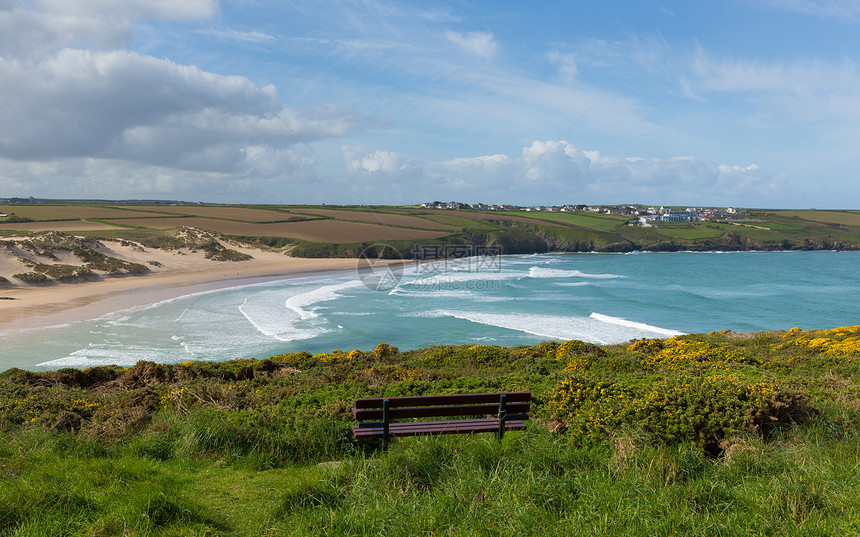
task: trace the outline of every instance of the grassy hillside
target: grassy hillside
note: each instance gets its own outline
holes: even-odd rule
[[[130,239],[146,244],[155,243],[170,229],[187,226],[272,246],[288,248],[294,255],[317,257],[355,256],[371,244],[388,244],[396,247],[408,258],[417,245],[444,245],[503,246],[507,253],[656,250],[661,251],[696,250],[752,250],[819,249],[860,250],[860,214],[856,211],[824,211],[752,210],[734,220],[720,219],[691,223],[657,224],[651,227],[628,226],[629,217],[584,212],[560,213],[511,211],[507,212],[429,210],[404,207],[377,207],[194,205],[139,205],[131,206],[74,204],[70,205],[20,205],[0,207],[10,217],[0,220],[0,235],[17,235],[55,230],[97,237]]]
[[[509,348],[488,345],[435,347],[403,352],[383,344],[371,351],[287,354],[262,360],[168,364],[140,363],[131,368],[107,367],[34,373],[13,368],[0,375],[0,535],[726,535],[846,535],[860,533],[860,381],[860,326],[823,331],[786,331],[752,334],[714,333],[602,346],[573,341]],[[400,439],[384,453],[377,443],[352,440],[350,406],[355,397],[458,393],[525,389],[533,392],[533,418],[526,432],[510,432],[500,444],[490,435]]]

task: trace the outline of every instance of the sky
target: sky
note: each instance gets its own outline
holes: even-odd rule
[[[588,1],[187,0],[0,0],[0,198],[167,199],[221,203],[410,204],[434,200],[514,204],[654,204],[788,208],[860,208],[860,0],[624,0]]]

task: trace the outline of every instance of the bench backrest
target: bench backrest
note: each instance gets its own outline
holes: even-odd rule
[[[508,414],[524,414],[530,412],[531,392],[501,392],[495,393],[394,397],[388,398],[371,398],[357,399],[352,411],[357,421],[378,420],[383,418],[383,402],[387,399],[389,406],[389,419],[479,415],[493,415],[499,412],[501,394],[506,396]]]

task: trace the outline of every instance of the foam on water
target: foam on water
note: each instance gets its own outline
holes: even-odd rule
[[[362,287],[362,282],[356,279],[343,282],[315,287],[309,289],[292,287],[276,290],[264,290],[246,297],[242,303],[238,306],[238,310],[251,325],[262,335],[283,342],[297,341],[311,339],[336,330],[312,308],[323,302],[332,301],[342,297],[339,292]]]
[[[520,278],[522,274],[516,271],[467,271],[453,271],[440,273],[426,276],[409,281],[401,282],[395,289],[407,287],[408,288],[432,287],[442,284],[450,285],[454,284],[481,281],[500,281]]]
[[[685,333],[676,330],[666,329],[646,324],[625,319],[601,314],[594,312],[590,314],[590,318],[609,324],[640,330],[644,333],[656,334],[660,337],[671,337],[683,335]]]
[[[285,307],[290,310],[298,314],[299,318],[304,320],[316,318],[318,314],[308,308],[318,303],[337,299],[339,296],[338,291],[362,287],[363,283],[359,280],[353,280],[345,282],[321,287],[302,293],[291,296],[285,302]]]
[[[435,310],[428,315],[442,317],[451,317],[485,325],[518,331],[542,337],[565,340],[576,339],[599,344],[620,343],[634,338],[665,337],[669,334],[678,336],[682,333],[627,320],[594,313],[586,317],[533,314],[512,314],[490,313],[456,310]]]
[[[566,278],[575,277],[593,279],[611,279],[622,278],[622,275],[612,274],[598,274],[586,273],[578,270],[555,269],[536,266],[529,268],[528,277],[533,278]]]
[[[39,367],[55,368],[70,367],[80,368],[109,365],[116,365],[125,367],[132,366],[141,360],[165,363],[174,361],[175,353],[168,353],[160,352],[148,346],[94,345],[90,347],[73,352],[67,357],[35,364]]]
[[[427,271],[431,264],[405,268],[402,282],[389,293],[365,289],[357,278],[328,274],[198,293],[72,325],[0,335],[0,370],[10,367],[86,367],[109,364],[132,365],[138,361],[175,362],[192,359],[213,360],[265,356],[298,351],[330,352],[332,348],[372,348],[381,340],[405,349],[441,342],[457,344],[490,340],[501,345],[528,344],[545,339],[577,339],[599,343],[614,343],[636,338],[662,338],[690,332],[730,329],[737,331],[771,330],[798,325],[807,330],[853,324],[860,316],[860,304],[853,297],[858,287],[856,276],[860,253],[801,252],[792,254],[770,253],[737,253],[713,256],[672,253],[632,255],[552,255],[503,256],[496,270],[476,269],[474,258],[436,264],[446,270]]]

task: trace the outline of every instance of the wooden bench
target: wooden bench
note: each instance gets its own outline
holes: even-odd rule
[[[381,438],[385,450],[390,437],[443,434],[458,434],[492,432],[501,440],[506,430],[521,430],[526,428],[524,421],[528,419],[531,397],[530,392],[511,392],[507,393],[492,393],[357,399],[352,412],[358,423],[352,427],[355,439],[372,439]],[[466,419],[397,422],[393,421],[406,418],[455,417],[472,416]]]

